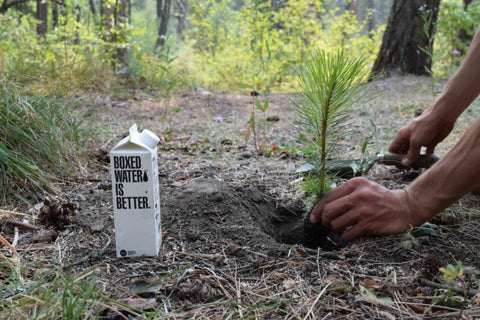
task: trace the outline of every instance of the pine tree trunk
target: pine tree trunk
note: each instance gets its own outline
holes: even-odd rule
[[[54,30],[57,29],[58,25],[59,14],[58,11],[58,5],[56,1],[52,2],[52,26]]]
[[[95,15],[96,17],[96,9],[95,5],[94,0],[88,0],[89,4],[89,6],[90,10],[94,17]]]
[[[160,23],[157,41],[156,45],[158,46],[156,47],[163,47],[165,43],[165,39],[167,34],[168,28],[168,24],[170,16],[171,0],[157,0],[157,15],[158,15],[160,19]]]
[[[119,30],[124,27],[121,26],[123,25],[129,21],[127,13],[128,13],[128,5],[127,0],[118,0],[121,2],[117,3],[116,9],[115,20],[115,27],[118,31]],[[127,48],[118,48],[117,51],[117,58],[123,68],[127,66]],[[118,42],[120,40],[124,43],[125,39],[115,39],[116,41],[114,42]]]
[[[388,24],[382,40],[382,45],[372,70],[372,74],[377,74],[388,73],[391,71],[421,75],[428,74],[431,69],[432,61],[431,56],[432,52],[435,26],[437,19],[440,0],[395,0],[390,10]],[[422,12],[431,12],[431,18],[427,26],[422,17]],[[430,50],[430,54],[426,53],[422,49]]]
[[[81,19],[81,9],[79,5],[77,5],[75,6],[76,16],[76,20],[78,24],[80,23]],[[76,45],[80,44],[80,35],[78,31],[78,28],[76,28],[74,42]]]
[[[188,5],[188,0],[176,0],[177,12],[177,33],[180,39],[184,39],[184,34],[187,26],[186,24],[187,22],[186,17],[187,19]]]
[[[47,31],[48,21],[47,19],[48,15],[48,8],[47,1],[45,0],[37,0],[36,3],[36,17],[38,21],[37,29],[37,33],[40,37],[41,36],[45,35]]]

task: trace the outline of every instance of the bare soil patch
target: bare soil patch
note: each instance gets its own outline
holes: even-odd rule
[[[295,171],[305,162],[294,151],[299,146],[298,135],[294,126],[295,111],[291,102],[292,94],[271,94],[266,133],[270,155],[258,155],[251,141],[244,141],[243,135],[253,105],[249,94],[214,93],[203,91],[193,91],[165,100],[142,96],[129,100],[105,99],[105,105],[96,106],[98,127],[105,128],[112,134],[100,139],[92,150],[89,176],[80,181],[67,182],[62,186],[64,194],[54,195],[64,202],[75,202],[77,206],[71,224],[53,234],[48,226],[40,225],[40,230],[22,230],[17,248],[25,265],[32,266],[27,277],[38,277],[39,267],[49,262],[75,274],[92,267],[97,270],[97,281],[104,294],[144,310],[157,310],[162,318],[211,318],[316,319],[325,317],[354,319],[377,318],[475,318],[480,316],[479,302],[475,295],[480,288],[478,251],[480,247],[479,209],[480,197],[468,195],[434,219],[434,229],[412,231],[402,235],[361,239],[351,243],[341,243],[337,236],[322,228],[312,229],[304,224],[309,204],[299,190],[301,176]],[[159,161],[162,207],[163,246],[156,258],[115,259],[111,191],[107,152],[133,123],[157,133],[162,139],[159,149]],[[377,83],[383,90],[375,100],[355,109],[349,126],[351,131],[342,138],[338,158],[352,159],[360,156],[360,148],[366,137],[372,136],[371,154],[386,149],[395,132],[432,102],[428,78],[396,77]],[[369,174],[369,178],[389,188],[402,188],[422,173],[415,171],[403,172],[376,164]],[[454,132],[436,151],[440,156],[449,149],[464,129],[480,112],[477,102],[460,120]],[[462,261],[465,268],[465,277],[447,282],[437,268]],[[120,319],[130,313],[111,306],[98,312],[103,319]],[[13,225],[4,223],[1,234],[13,235]]]

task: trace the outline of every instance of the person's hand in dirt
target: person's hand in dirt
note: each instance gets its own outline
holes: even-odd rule
[[[330,192],[318,202],[310,216],[310,222],[314,223],[321,223],[336,233],[341,234],[343,240],[348,241],[364,235],[380,235],[400,233],[409,229],[412,225],[416,225],[423,222],[416,214],[408,199],[408,194],[403,190],[390,190],[378,184],[361,177],[357,177],[350,180]]]
[[[315,207],[310,216],[311,223],[320,223],[340,234],[344,240],[349,241],[364,235],[379,235],[401,233],[428,220],[470,191],[480,192],[480,119],[479,117],[457,143],[444,157],[406,188],[402,190],[389,190],[364,178],[354,178],[327,194]],[[480,94],[480,32],[477,32],[466,58],[457,72],[449,82],[443,94],[424,115],[399,132],[390,146],[390,152],[407,152],[409,164],[418,158],[422,146],[427,146],[427,152],[433,152],[436,145],[447,136],[461,112]]]
[[[406,188],[401,190],[390,190],[364,178],[354,178],[328,193],[325,197],[318,202],[310,215],[310,222],[315,223],[321,223],[335,232],[340,234],[346,242],[365,235],[380,235],[400,233],[429,220],[435,215],[469,192],[480,191],[480,129],[480,117],[474,124],[469,128],[454,147],[444,157]]]
[[[415,162],[419,157],[422,147],[426,147],[426,153],[430,154],[434,153],[435,146],[446,138],[453,128],[456,121],[459,116],[480,93],[480,28],[471,44],[470,48],[461,66],[447,84],[443,92],[430,108],[429,108],[405,127],[399,130],[389,147],[389,152],[407,154],[404,165],[408,165]]]

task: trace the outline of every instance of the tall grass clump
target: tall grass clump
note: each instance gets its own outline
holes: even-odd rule
[[[313,170],[305,175],[305,192],[320,199],[330,188],[327,175],[327,161],[334,157],[339,139],[345,136],[349,130],[347,125],[352,116],[349,112],[354,104],[371,96],[372,91],[370,85],[366,82],[369,72],[364,58],[350,58],[342,51],[331,53],[324,50],[316,50],[311,52],[309,59],[297,71],[299,93],[298,98],[294,102],[298,110],[297,126],[305,146],[304,151],[307,162],[312,166]]]
[[[0,204],[12,197],[26,201],[30,197],[43,190],[53,190],[55,182],[65,177],[74,175],[78,172],[80,155],[87,133],[80,117],[75,115],[65,107],[43,97],[35,96],[30,97],[19,93],[13,84],[4,79],[0,84],[1,93],[0,100]]]
[[[95,270],[86,270],[77,275],[73,275],[54,269],[46,269],[37,273],[37,276],[31,279],[24,279],[19,272],[19,266],[8,263],[0,263],[1,270],[5,272],[5,277],[0,285],[0,293],[2,297],[0,300],[0,318],[5,319],[94,319],[101,299],[101,295],[96,282]]]

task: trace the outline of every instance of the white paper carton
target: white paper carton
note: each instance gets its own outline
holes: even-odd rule
[[[110,155],[111,161],[112,186],[117,258],[118,257],[157,256],[161,243],[161,221],[157,155],[157,146],[159,139],[155,134],[148,130],[143,130],[140,134],[135,123],[129,130],[129,136],[121,140],[111,151]]]

